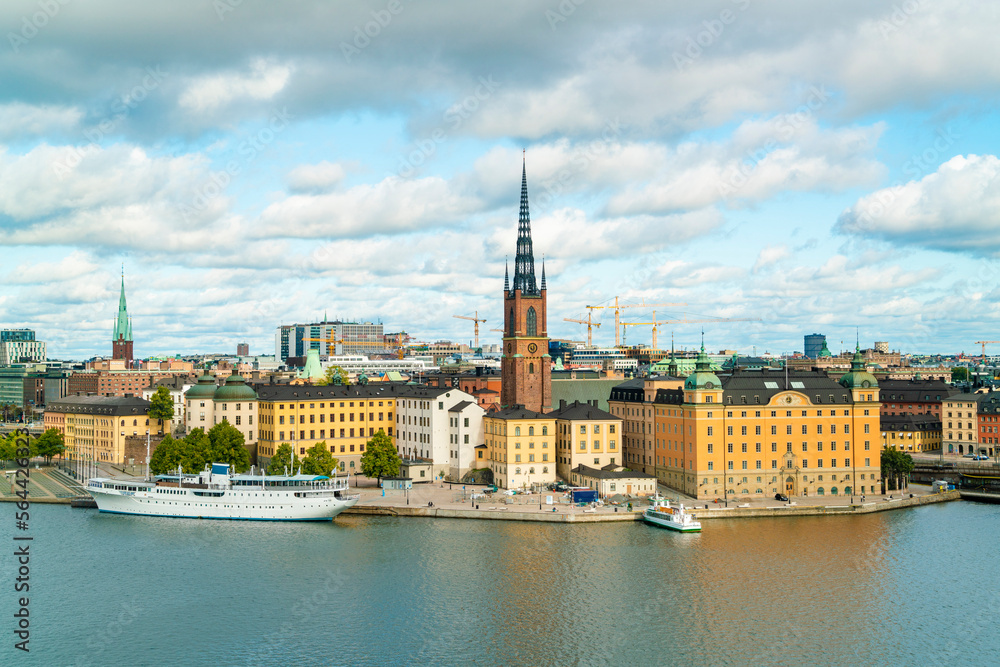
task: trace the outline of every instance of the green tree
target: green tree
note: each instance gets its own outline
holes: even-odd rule
[[[150,400],[150,404],[149,415],[150,419],[162,420],[166,431],[169,432],[169,424],[174,416],[174,406],[173,399],[169,390],[164,386],[160,386],[152,396]]]
[[[181,464],[186,473],[197,473],[202,471],[211,458],[211,442],[209,437],[202,428],[195,428],[181,440]]]
[[[16,446],[14,434],[12,433],[4,437],[0,438],[0,460],[7,461],[11,461],[17,458],[16,453]]]
[[[46,463],[50,463],[52,458],[57,455],[61,455],[65,449],[64,438],[57,428],[49,428],[34,440],[33,454],[46,458]]]
[[[330,475],[338,463],[337,459],[332,456],[325,441],[314,445],[306,451],[306,455],[302,462],[302,469],[305,474],[314,475]]]
[[[952,382],[964,382],[969,380],[969,369],[966,367],[952,367],[951,372]]]
[[[233,472],[239,473],[246,472],[250,466],[250,456],[244,445],[245,441],[244,435],[226,420],[212,427],[208,433],[210,444],[209,450],[206,454],[206,458],[214,462],[231,464]]]
[[[882,450],[880,462],[881,475],[887,492],[898,490],[905,486],[905,481],[914,468],[913,458],[908,454],[893,448]]]
[[[321,386],[334,384],[335,385],[349,385],[349,374],[342,368],[338,366],[328,366],[325,372],[324,378],[316,383]]]
[[[184,442],[174,439],[168,434],[163,439],[153,452],[150,458],[150,472],[155,475],[164,474],[177,469],[178,465],[182,463],[183,455],[182,447]]]
[[[266,473],[272,475],[284,475],[288,469],[294,475],[294,463],[299,460],[294,456],[292,448],[288,443],[279,445],[272,457]]]
[[[366,444],[365,451],[361,458],[361,472],[368,477],[376,477],[380,482],[382,477],[393,477],[399,474],[401,459],[392,442],[391,438],[382,429],[377,432]]]

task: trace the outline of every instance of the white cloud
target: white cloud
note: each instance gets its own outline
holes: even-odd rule
[[[776,245],[768,245],[761,250],[753,267],[752,272],[756,274],[762,270],[773,265],[790,256],[789,246],[782,244]]]
[[[285,64],[279,64],[258,58],[250,64],[249,73],[231,72],[219,72],[197,77],[190,82],[178,101],[182,108],[194,113],[214,112],[233,103],[243,101],[266,101],[271,99],[285,88],[292,73],[292,67]]]
[[[926,248],[997,256],[1000,252],[1000,160],[992,155],[955,156],[940,166],[937,171],[918,180],[880,190],[861,198],[840,216],[836,229],[843,233],[873,237]]]
[[[43,136],[49,134],[60,134],[69,132],[77,128],[83,116],[82,111],[75,107],[52,105],[32,105],[19,102],[0,105],[0,141],[7,141],[24,139],[26,135]]]
[[[326,191],[334,188],[344,179],[346,172],[342,164],[323,161],[317,164],[301,165],[293,169],[288,176],[288,186],[294,193],[316,193]]]

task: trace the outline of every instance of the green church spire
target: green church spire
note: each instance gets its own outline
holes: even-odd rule
[[[119,340],[132,341],[132,332],[131,321],[128,315],[126,301],[124,282],[124,275],[122,275],[119,307],[114,329],[114,340]]]

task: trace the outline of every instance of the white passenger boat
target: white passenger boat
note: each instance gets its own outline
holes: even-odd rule
[[[648,523],[681,532],[701,532],[701,523],[695,520],[693,516],[687,513],[683,505],[678,503],[677,507],[673,507],[667,502],[657,501],[643,512],[643,520]]]
[[[214,463],[197,475],[180,474],[156,476],[152,482],[99,478],[89,479],[87,490],[94,498],[101,512],[187,518],[246,520],[306,521],[330,520],[357,502],[360,496],[349,494],[349,478],[297,474],[291,475],[237,474],[229,475],[229,464]]]

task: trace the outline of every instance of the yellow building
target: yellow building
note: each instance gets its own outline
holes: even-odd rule
[[[546,416],[556,418],[556,474],[563,480],[570,481],[570,471],[580,465],[599,469],[609,465],[620,465],[623,461],[621,447],[622,419],[593,405],[576,401],[551,412]]]
[[[680,389],[684,380],[669,375],[634,379],[615,386],[608,401],[610,412],[623,420],[623,431],[621,439],[622,453],[621,461],[631,469],[650,474],[655,474],[654,403],[658,389]],[[672,356],[669,368],[673,371],[678,370],[676,361]]]
[[[123,465],[129,463],[126,459],[126,438],[150,435],[164,435],[164,425],[162,420],[154,420],[151,427],[148,415],[150,402],[130,395],[123,397],[87,395],[83,396],[69,396],[49,403],[44,416],[45,429],[56,428],[63,434],[67,457]]]
[[[738,371],[721,381],[711,370],[703,348],[693,373],[686,380],[682,389],[660,389],[655,399],[655,474],[661,483],[696,498],[739,500],[782,493],[795,496],[840,495],[865,492],[874,493],[880,486],[879,398],[877,380],[865,370],[861,354],[855,354],[852,370],[837,383],[821,372],[787,374],[770,370]]]
[[[881,450],[893,448],[908,453],[940,450],[942,441],[942,424],[940,418],[931,414],[919,415],[881,415]]]
[[[942,401],[941,419],[943,435],[942,440],[947,454],[959,454],[976,453],[976,449],[978,433],[978,403],[982,395],[964,393],[949,396]]]
[[[258,454],[259,464],[266,467],[280,444],[291,444],[296,455],[301,457],[315,444],[325,442],[333,456],[338,460],[340,470],[354,474],[360,473],[360,460],[368,440],[381,430],[394,440],[396,431],[395,427],[397,394],[406,391],[405,386],[388,383],[380,383],[372,385],[329,386],[299,385],[257,385],[259,425]]]
[[[486,414],[483,418],[489,468],[493,471],[495,485],[504,488],[527,488],[533,485],[554,482],[556,473],[555,418],[520,406]]]

